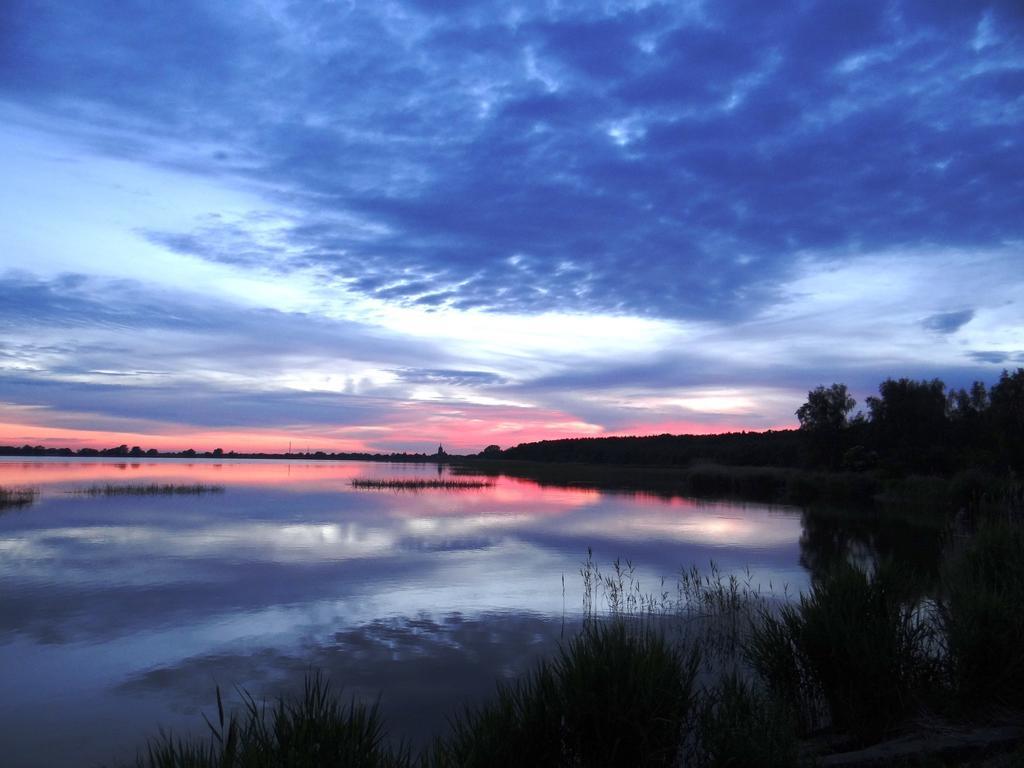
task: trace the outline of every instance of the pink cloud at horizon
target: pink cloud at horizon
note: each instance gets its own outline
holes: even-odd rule
[[[350,452],[354,453],[433,452],[434,445],[441,444],[450,452],[478,452],[488,445],[496,444],[506,448],[522,443],[573,438],[643,436],[666,434],[687,434],[702,435],[741,431],[744,427],[733,425],[714,425],[696,422],[663,422],[639,424],[635,427],[606,431],[599,427],[579,423],[583,428],[575,428],[572,422],[511,424],[501,421],[489,422],[473,418],[469,424],[449,422],[445,426],[412,424],[404,428],[395,425],[379,429],[388,435],[383,439],[359,439],[331,436],[331,430],[313,431],[297,430],[184,430],[167,433],[50,427],[34,424],[0,422],[0,444],[13,446],[40,445],[50,448],[85,448],[102,449],[124,445],[167,451],[197,450],[207,452],[221,447],[224,451],[282,453],[290,449],[294,452]],[[765,429],[789,429],[794,425],[778,425]]]
[[[737,432],[759,432],[794,429],[799,425],[795,422],[753,426],[739,423],[733,418],[714,423],[678,420],[636,423],[627,427],[609,431],[598,436],[605,437],[653,436],[662,434],[683,435],[707,435]]]

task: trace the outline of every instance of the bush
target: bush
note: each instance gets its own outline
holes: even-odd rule
[[[978,512],[982,508],[984,498],[999,487],[999,481],[995,476],[975,468],[959,471],[950,480],[948,492],[949,505],[952,509],[959,510],[964,509],[972,513]]]
[[[244,719],[226,718],[219,689],[217,693],[218,721],[217,726],[207,720],[211,733],[209,741],[175,739],[167,733],[150,743],[146,755],[137,760],[137,768],[333,768],[340,765],[349,768],[408,768],[412,762],[405,751],[394,752],[385,746],[385,730],[377,705],[367,706],[353,701],[344,707],[331,692],[329,683],[318,675],[306,679],[302,697],[291,701],[280,699],[269,714],[246,693]]]
[[[500,690],[497,701],[466,714],[453,724],[452,735],[436,744],[428,763],[437,766],[490,766],[535,765],[670,766],[676,762],[682,742],[684,724],[693,710],[693,683],[698,662],[696,649],[685,653],[651,628],[631,629],[624,621],[592,622],[548,664],[543,664],[531,678]]]
[[[843,564],[813,584],[810,594],[802,595],[798,604],[783,606],[777,615],[766,614],[753,631],[746,655],[771,691],[790,706],[807,731],[819,725],[821,706],[834,730],[850,734],[861,744],[876,741],[910,714],[935,679],[934,662],[930,655],[932,628],[918,616],[913,603],[898,586],[907,584],[891,567],[880,567],[873,579],[853,566]]]
[[[1019,707],[1024,706],[1024,558],[1024,528],[1020,524],[986,523],[981,526],[970,543],[960,552],[952,556],[943,571],[943,596],[940,613],[947,640],[949,669],[952,681],[961,701],[970,706],[1001,704]]]
[[[697,763],[710,768],[742,768],[748,766],[758,766],[762,768],[787,768],[798,765],[798,744],[795,724],[787,707],[734,674],[727,674],[715,689],[706,694],[699,709],[697,735]]]

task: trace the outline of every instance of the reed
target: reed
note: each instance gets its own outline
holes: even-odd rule
[[[761,768],[788,768],[799,764],[799,745],[795,723],[788,707],[751,681],[734,672],[724,674],[716,685],[703,691],[697,711],[697,719],[691,752],[693,756],[692,764],[714,768],[735,768],[741,766],[757,766]]]
[[[1024,541],[1024,525],[1004,520],[984,522],[971,539],[952,552],[943,569],[940,617],[947,644],[947,661],[951,684],[961,704],[969,708],[1001,706],[1024,708]]]
[[[850,735],[859,743],[875,742],[914,713],[919,703],[938,680],[939,662],[934,627],[913,597],[907,576],[891,566],[883,565],[871,576],[846,563],[815,582],[796,604],[783,605],[777,612],[766,612],[757,624],[746,647],[748,659],[776,698],[788,702],[806,732],[826,724],[836,731]]]
[[[70,491],[71,494],[93,496],[116,496],[195,495],[224,493],[225,486],[201,484],[106,484],[104,485],[95,485]]]
[[[0,487],[0,509],[12,508],[25,506],[34,502],[37,498],[39,494],[38,489],[30,488],[10,488]]]
[[[217,718],[216,724],[204,716],[210,732],[208,739],[179,738],[165,732],[150,742],[145,753],[136,759],[136,768],[259,768],[348,766],[352,768],[409,768],[412,761],[406,748],[392,749],[386,745],[386,730],[377,705],[366,705],[353,700],[346,704],[341,703],[324,677],[317,673],[306,678],[302,696],[290,700],[280,699],[269,709],[246,692],[242,692],[244,706],[241,714],[226,715],[219,687],[216,694]]]
[[[406,748],[390,749],[377,705],[340,704],[320,675],[307,679],[303,698],[279,702],[269,711],[245,693],[243,714],[226,718],[218,691],[218,719],[208,740],[176,740],[162,733],[139,759],[138,768],[224,768],[334,765],[451,768],[534,766],[795,766],[822,742],[799,739],[829,731],[832,743],[848,748],[877,742],[923,713],[943,711],[943,701],[954,696],[964,704],[957,714],[968,719],[997,706],[1024,707],[1024,652],[1019,640],[1024,634],[1024,529],[1017,523],[984,524],[970,540],[950,552],[942,595],[924,604],[919,586],[908,572],[883,563],[870,574],[847,563],[816,579],[809,590],[792,601],[754,586],[753,577],[692,569],[681,572],[673,591],[662,582],[655,593],[645,592],[630,561],[616,561],[603,572],[589,554],[581,569],[584,591],[582,630],[518,681],[498,686],[494,699],[454,716],[448,731],[414,759]]]
[[[422,478],[406,479],[362,479],[358,478],[351,481],[351,487],[358,489],[379,490],[412,490],[410,491],[431,489],[452,490],[480,489],[494,486],[494,481],[486,480],[427,479]]]
[[[541,664],[533,674],[518,683],[500,688],[494,701],[478,709],[468,710],[453,722],[451,734],[437,742],[423,763],[432,768],[463,766],[606,766],[610,768],[633,766],[667,766],[676,765],[686,728],[694,710],[696,672],[699,660],[698,649],[671,642],[653,627],[637,628],[618,618],[589,624],[549,662]]]

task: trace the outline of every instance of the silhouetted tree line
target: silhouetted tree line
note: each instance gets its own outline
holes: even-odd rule
[[[498,453],[491,451],[480,454],[481,458],[551,462],[569,462],[607,464],[683,466],[698,462],[708,462],[726,465],[793,466],[801,463],[802,441],[796,430],[742,432],[711,435],[678,435],[664,434],[652,436],[560,439],[521,444]]]
[[[386,454],[364,453],[328,453],[323,451],[279,453],[250,453],[226,451],[220,448],[204,452],[188,449],[181,451],[159,451],[155,449],[145,450],[137,446],[130,448],[126,445],[103,449],[83,448],[79,449],[46,447],[41,445],[26,445],[20,446],[0,446],[0,456],[104,457],[121,458],[184,458],[207,459],[293,459],[316,460],[350,460],[404,462],[436,462],[440,456],[435,454],[415,453],[394,453]]]
[[[1005,371],[991,388],[979,381],[967,389],[948,389],[941,380],[886,379],[879,387],[877,396],[867,398],[866,409],[850,417],[856,405],[845,384],[818,387],[808,393],[808,400],[795,412],[801,424],[798,430],[729,433],[716,435],[669,435],[553,440],[522,444],[499,452],[491,445],[479,457],[531,461],[683,466],[703,462],[734,466],[763,466],[821,468],[851,471],[879,470],[899,476],[913,473],[946,474],[973,467],[995,472],[1024,471],[1024,367],[1012,372]]]

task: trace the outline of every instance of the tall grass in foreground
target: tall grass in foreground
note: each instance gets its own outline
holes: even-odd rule
[[[245,706],[243,714],[226,717],[219,689],[217,693],[218,720],[216,724],[206,720],[211,733],[206,741],[195,739],[175,739],[171,734],[163,734],[149,745],[146,753],[137,759],[136,768],[334,768],[341,766],[356,768],[409,768],[411,761],[408,750],[388,748],[383,720],[376,705],[369,706],[353,701],[346,705],[342,705],[330,689],[329,682],[317,674],[306,679],[302,697],[291,700],[279,699],[270,711],[247,694],[243,694]]]
[[[799,756],[796,724],[788,707],[757,684],[733,671],[724,674],[718,683],[702,692],[697,712],[696,728],[691,745],[694,764],[711,768],[739,768],[743,766],[756,766],[760,768],[786,768],[797,765]]]
[[[119,496],[123,495],[140,496],[163,495],[194,495],[224,493],[225,486],[201,484],[106,484],[104,485],[95,485],[70,491],[71,494],[94,496]]]
[[[541,663],[531,674],[511,685],[500,687],[493,701],[453,719],[449,734],[438,739],[416,761],[422,768],[531,766],[676,766],[687,727],[695,712],[695,679],[699,656],[695,648],[683,649],[655,631],[637,632],[620,620],[592,624],[562,648],[552,661]],[[292,701],[279,700],[270,712],[245,693],[243,715],[226,717],[218,690],[218,723],[207,720],[211,733],[207,740],[181,739],[162,733],[136,761],[137,768],[351,768],[406,767],[414,765],[408,750],[388,748],[383,722],[376,705],[340,704],[322,677],[307,677],[303,697]]]
[[[982,525],[971,540],[960,551],[952,553],[943,570],[940,615],[947,645],[951,682],[963,705],[971,708],[1001,706],[1024,708],[1024,526],[1005,522],[990,522]]]
[[[304,697],[294,702],[279,701],[270,713],[246,695],[244,715],[226,720],[218,694],[218,720],[208,741],[176,741],[166,735],[153,742],[138,768],[268,768],[272,766],[421,766],[425,768],[543,766],[761,766],[798,766],[803,738],[827,730],[842,749],[877,742],[923,713],[950,713],[947,700],[961,701],[958,717],[985,715],[993,704],[1024,708],[1024,529],[1018,524],[985,525],[947,561],[943,593],[925,603],[908,573],[883,563],[870,574],[846,563],[821,576],[794,603],[752,587],[752,578],[683,570],[674,588],[644,593],[631,563],[618,561],[603,573],[589,556],[581,571],[585,592],[583,629],[552,657],[512,684],[499,686],[494,700],[456,715],[449,730],[414,760],[407,750],[388,748],[377,706],[340,705],[319,676],[307,680]]]
[[[40,493],[37,489],[27,488],[8,488],[0,487],[0,510],[9,508],[25,506],[34,502]]]
[[[938,682],[939,666],[933,624],[910,597],[906,576],[891,566],[882,566],[871,576],[849,564],[843,564],[815,582],[795,605],[784,605],[776,613],[765,613],[755,626],[746,648],[749,661],[777,698],[791,703],[805,730],[810,731],[826,723],[838,732],[851,734],[860,743],[875,742],[917,710],[921,698]]]
[[[479,480],[425,479],[421,478],[405,479],[358,479],[351,480],[351,487],[358,489],[385,490],[413,490],[436,489],[449,490],[478,489],[490,487],[494,485],[493,481]]]
[[[450,735],[439,740],[425,760],[425,766],[472,766],[671,766],[677,763],[686,725],[694,710],[694,682],[699,659],[698,651],[669,642],[662,633],[649,629],[637,631],[622,621],[614,620],[604,623],[592,623],[560,650],[552,661],[541,664],[533,674],[518,683],[500,689],[496,700],[455,720]]]

